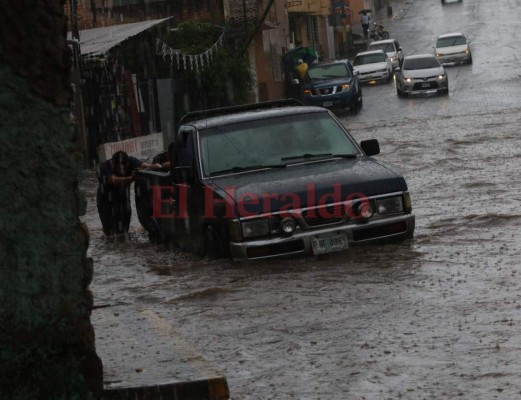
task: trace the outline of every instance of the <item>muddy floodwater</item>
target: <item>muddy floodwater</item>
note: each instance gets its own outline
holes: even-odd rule
[[[506,111],[386,120],[342,119],[358,141],[377,137],[383,153],[376,157],[404,174],[409,186],[416,218],[415,238],[401,244],[364,247],[326,256],[264,262],[239,262],[207,260],[152,245],[133,214],[130,243],[104,243],[95,205],[95,176],[88,171],[84,184],[88,197],[87,223],[92,235],[89,253],[93,257],[95,273],[92,287],[97,305],[131,304],[142,310],[153,310],[179,333],[190,340],[201,353],[226,376],[233,400],[302,399],[515,399],[521,398],[521,178],[521,108]]]

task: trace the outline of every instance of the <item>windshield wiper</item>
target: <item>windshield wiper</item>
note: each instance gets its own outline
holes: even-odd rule
[[[327,153],[315,154],[307,153],[305,154],[296,156],[286,157],[282,158],[281,161],[287,161],[299,159],[305,159],[305,160],[313,158],[332,158],[336,157],[347,158],[356,158],[357,154],[337,154]]]
[[[357,157],[357,154],[333,154],[332,157],[337,157],[349,159],[353,159]]]
[[[287,168],[286,164],[271,164],[269,165],[257,165],[244,167],[236,166],[234,167],[221,170],[215,171],[210,172],[209,176],[213,176],[228,172],[235,173],[256,170],[260,169],[275,168]]]
[[[316,154],[306,153],[304,154],[295,156],[285,157],[281,158],[281,161],[288,161],[298,159],[306,159],[320,157],[330,157],[333,155],[330,153],[322,153]]]

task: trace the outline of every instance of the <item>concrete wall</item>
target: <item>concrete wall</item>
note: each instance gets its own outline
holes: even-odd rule
[[[81,143],[71,124],[69,112],[71,93],[69,80],[70,56],[65,41],[66,25],[62,1],[21,0],[16,2],[0,0],[0,144],[0,304],[0,387],[2,399],[87,399],[102,395],[102,367],[94,348],[94,334],[90,320],[92,297],[88,287],[92,278],[92,265],[86,254],[89,233],[77,218],[84,210],[84,197],[78,189],[82,164]]]
[[[284,2],[276,1],[274,2],[263,26],[263,30],[257,35],[250,49],[254,54],[256,77],[256,82],[258,90],[258,100],[263,101],[285,98],[284,71],[282,60],[282,55],[286,53],[289,44],[288,39],[289,25]],[[262,14],[270,1],[265,0],[260,3],[259,16]]]

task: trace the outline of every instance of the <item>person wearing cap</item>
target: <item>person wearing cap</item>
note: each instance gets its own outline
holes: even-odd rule
[[[308,64],[303,61],[303,59],[298,59],[298,62],[296,66],[295,65],[295,69],[300,80],[305,81],[308,79],[308,74],[307,76],[308,70]]]

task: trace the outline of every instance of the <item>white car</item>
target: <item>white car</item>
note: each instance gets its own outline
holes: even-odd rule
[[[394,68],[401,66],[404,56],[402,49],[397,40],[393,39],[389,39],[385,40],[381,40],[369,43],[367,50],[369,51],[374,50],[382,50],[387,53],[392,63]]]
[[[472,55],[470,47],[470,43],[467,39],[464,34],[457,32],[449,33],[438,36],[435,47],[435,56],[442,64],[467,62],[468,63],[472,63]]]
[[[448,78],[444,68],[436,58],[430,54],[422,54],[404,57],[402,67],[395,70],[396,84],[396,90],[399,97],[406,96],[410,94],[432,93],[449,94]]]
[[[367,82],[372,83],[378,80],[385,80],[386,82],[390,82],[393,76],[394,70],[391,60],[383,50],[376,50],[372,51],[367,51],[358,53],[353,60],[353,64],[354,70],[358,72],[360,82]]]

